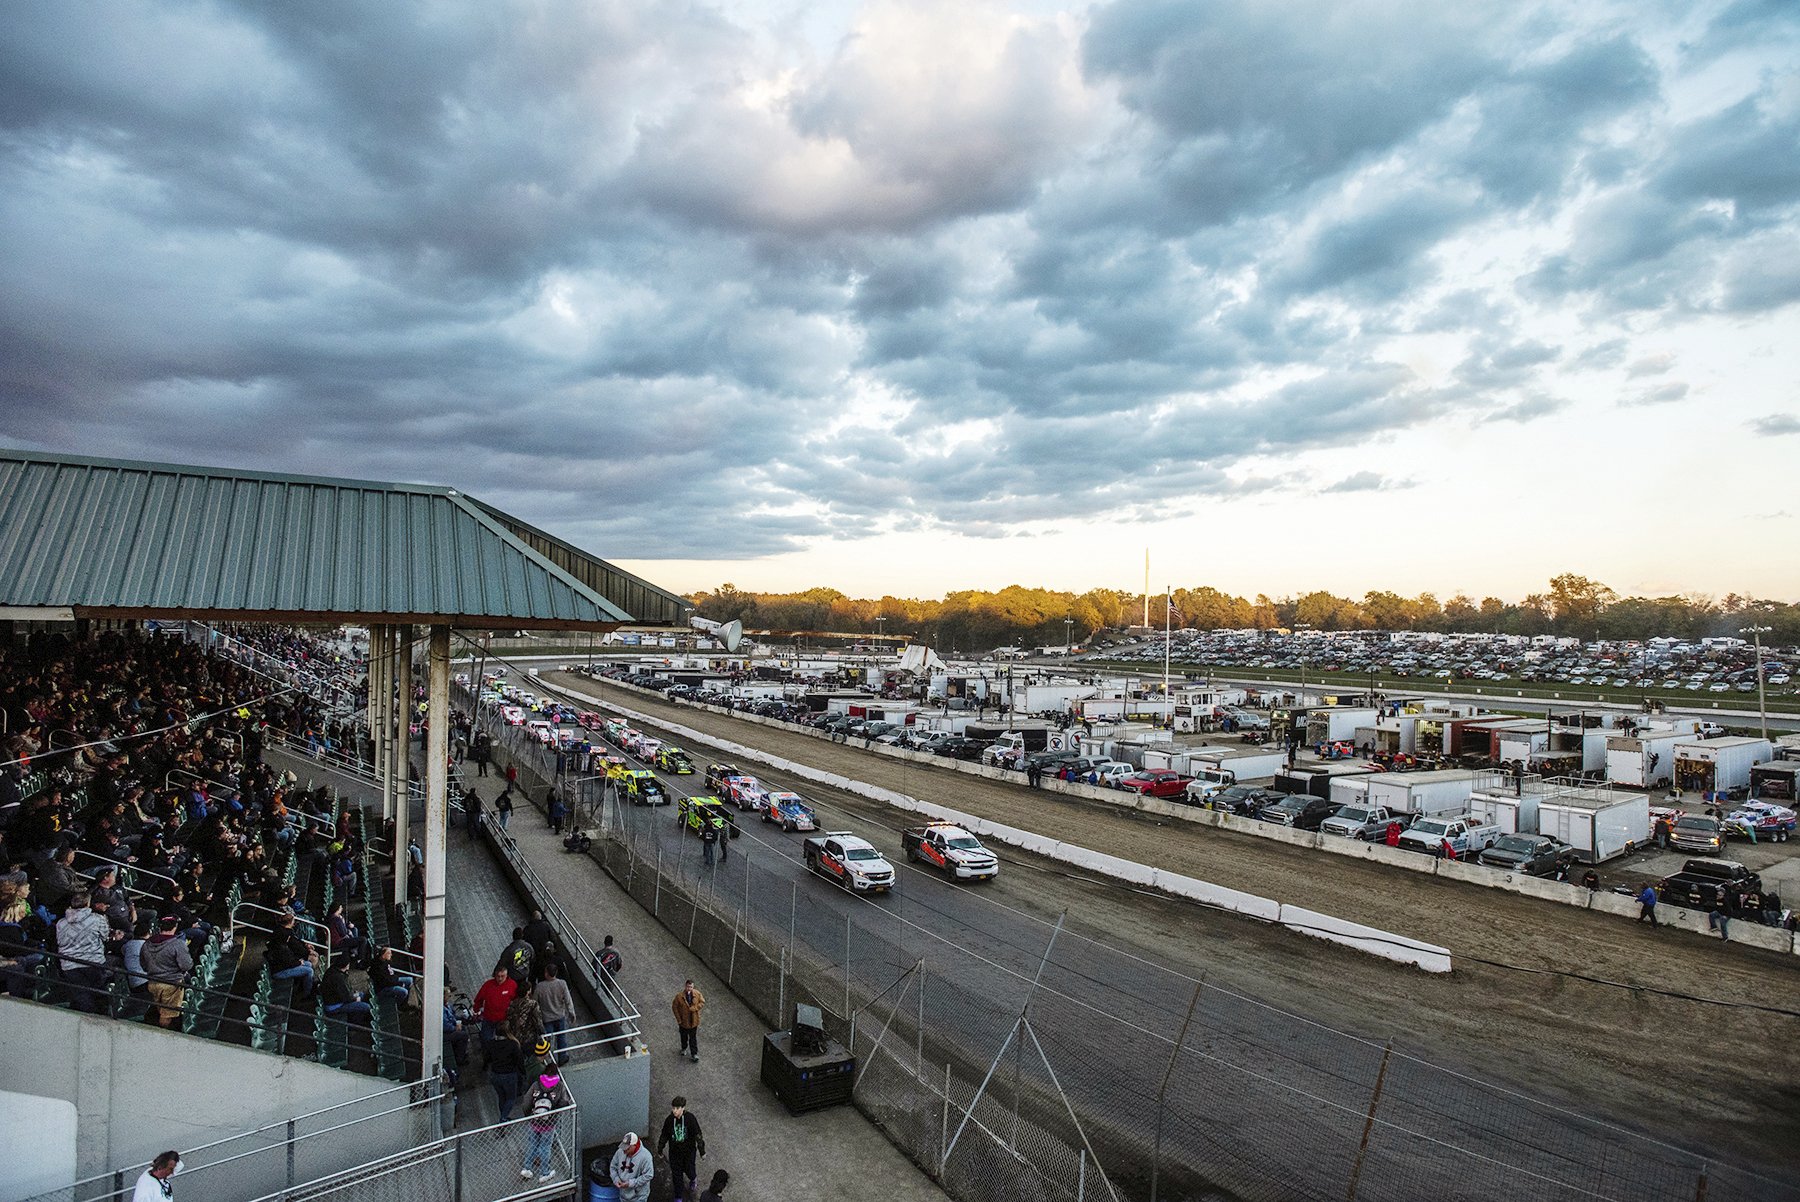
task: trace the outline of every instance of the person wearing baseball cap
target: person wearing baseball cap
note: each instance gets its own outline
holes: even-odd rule
[[[621,1141],[610,1163],[610,1174],[614,1187],[618,1190],[620,1202],[647,1202],[655,1173],[653,1160],[650,1152],[635,1133],[628,1132]]]

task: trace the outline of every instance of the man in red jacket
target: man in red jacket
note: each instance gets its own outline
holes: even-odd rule
[[[481,986],[474,998],[472,1005],[473,1013],[481,1022],[480,1032],[484,1048],[493,1041],[500,1025],[505,1022],[518,987],[502,965],[497,967],[492,977]]]

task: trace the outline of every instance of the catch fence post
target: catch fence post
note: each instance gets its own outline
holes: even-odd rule
[[[1085,1146],[1080,1151],[1080,1156],[1078,1168],[1077,1197],[1077,1202],[1084,1202],[1085,1196],[1085,1181],[1087,1161],[1087,1152]]]
[[[1360,1176],[1372,1133],[1376,1110],[1385,1080],[1385,1074],[1391,1057],[1392,1045],[1391,1039],[1386,1045],[1372,1094],[1365,1125],[1350,1177],[1346,1202],[1355,1202]]]
[[[286,1169],[287,1187],[292,1188],[295,1183],[296,1155],[295,1142],[295,1120],[291,1118],[286,1122]]]
[[[941,1185],[947,1166],[949,1133],[948,1128],[952,1074],[951,1064],[947,1059],[945,1067],[945,1079],[944,1084],[940,1139],[940,1156],[938,1177]]]
[[[845,919],[845,950],[844,967],[845,995],[844,1012],[846,1017],[850,1016],[851,1008],[850,958],[851,954],[851,916],[846,912]]]
[[[662,879],[662,848],[659,842],[657,849],[657,861],[655,887],[653,897],[652,917],[660,917],[659,907],[660,903],[660,887]]]

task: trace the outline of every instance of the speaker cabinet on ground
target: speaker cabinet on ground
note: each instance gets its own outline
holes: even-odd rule
[[[797,1053],[793,1047],[791,1031],[776,1031],[766,1035],[761,1057],[761,1080],[795,1114],[850,1102],[855,1076],[855,1058],[835,1041],[827,1039],[819,1053]]]

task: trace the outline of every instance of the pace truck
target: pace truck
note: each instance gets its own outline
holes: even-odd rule
[[[803,857],[808,868],[854,892],[885,892],[891,889],[896,881],[893,866],[871,844],[847,831],[840,831],[807,838],[803,845]]]
[[[987,880],[997,875],[998,859],[966,830],[951,823],[934,823],[902,831],[903,848],[909,860],[934,865],[953,879]]]

